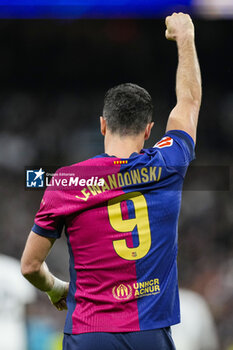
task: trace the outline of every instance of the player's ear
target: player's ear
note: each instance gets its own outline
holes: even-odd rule
[[[100,130],[102,135],[105,136],[106,132],[106,119],[105,121],[104,117],[101,116],[100,119]]]
[[[147,124],[145,131],[144,138],[145,140],[149,139],[151,132],[152,127],[153,129],[154,123],[155,122],[150,122],[152,123]]]

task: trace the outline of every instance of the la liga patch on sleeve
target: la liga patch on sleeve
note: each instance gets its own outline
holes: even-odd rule
[[[171,147],[173,144],[173,139],[171,137],[167,136],[165,137],[164,137],[158,142],[153,146],[157,148]]]

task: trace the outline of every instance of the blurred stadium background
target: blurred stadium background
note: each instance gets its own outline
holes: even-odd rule
[[[1,193],[0,212],[0,253],[20,260],[26,238],[33,224],[33,220],[42,196],[42,191],[25,191],[25,166],[58,166],[74,163],[103,152],[103,139],[99,132],[99,123],[105,90],[121,82],[134,82],[146,88],[152,95],[155,107],[154,114],[155,126],[151,137],[146,146],[152,146],[163,134],[169,113],[175,102],[174,86],[177,57],[175,44],[166,41],[164,37],[164,17],[174,11],[185,11],[192,14],[196,28],[196,42],[203,78],[203,101],[200,116],[195,160],[192,166],[210,167],[208,171],[189,178],[189,185],[184,192],[179,228],[179,276],[180,286],[196,292],[205,298],[213,316],[219,341],[219,350],[233,350],[233,214],[232,181],[220,186],[205,187],[202,182],[205,173],[205,184],[214,177],[214,172],[223,168],[230,178],[232,174],[233,136],[233,67],[233,0],[159,1],[112,1],[111,6],[105,1],[82,1],[82,6],[77,6],[77,1],[55,1],[9,1],[0,1],[0,144],[0,189]],[[35,300],[26,307],[24,322],[27,327],[28,346],[23,349],[16,346],[13,350],[61,350],[61,336],[65,315],[50,307],[47,297],[39,292]],[[51,270],[61,278],[68,279],[68,257],[65,238],[57,241],[48,261]],[[8,295],[4,291],[4,280],[0,281],[0,295],[2,304]],[[0,309],[0,328],[5,319],[4,305]],[[9,273],[7,267],[0,266],[1,272]],[[18,286],[15,279],[11,287],[17,291]],[[1,350],[12,350],[0,345]],[[203,347],[199,350],[212,350]]]

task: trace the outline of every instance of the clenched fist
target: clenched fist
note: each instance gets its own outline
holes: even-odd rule
[[[167,27],[165,35],[168,40],[178,41],[181,38],[190,37],[190,36],[194,38],[194,26],[192,21],[189,15],[188,14],[180,13],[174,13],[170,16],[166,17],[165,24],[166,22],[166,27]]]

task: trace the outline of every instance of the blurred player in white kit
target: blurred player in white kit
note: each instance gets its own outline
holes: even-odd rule
[[[218,350],[219,348],[218,339],[213,317],[205,300],[202,296],[192,291],[185,289],[180,289],[181,317],[181,323],[172,327],[172,333],[175,344],[177,350]]]
[[[20,263],[17,259],[4,255],[0,254],[0,297],[1,301],[0,308],[0,350],[27,350],[27,345],[25,311],[25,305],[34,302],[36,295],[35,289],[23,278],[20,272]]]

